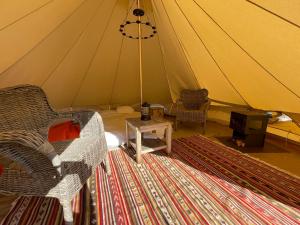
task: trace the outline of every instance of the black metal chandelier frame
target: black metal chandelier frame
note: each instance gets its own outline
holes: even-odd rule
[[[156,27],[154,26],[149,22],[144,22],[139,20],[135,21],[129,21],[129,20],[124,23],[120,25],[120,29],[119,30],[122,34],[124,36],[128,38],[135,39],[139,39],[139,36],[133,36],[126,33],[126,26],[132,24],[139,24],[150,27],[150,28],[152,31],[152,33],[151,34],[146,36],[142,36],[141,39],[148,39],[154,37],[154,36],[157,32]]]
[[[137,19],[139,20],[133,21],[128,20],[124,22],[124,23],[120,25],[119,31],[120,31],[122,35],[128,38],[135,39],[148,39],[154,37],[154,36],[157,32],[156,27],[149,22],[145,22],[141,20],[141,17],[144,16],[145,13],[143,9],[139,8],[137,8],[133,10],[133,15],[139,18]],[[132,24],[134,24],[148,26],[152,31],[149,35],[145,36],[140,36],[142,37],[136,36],[131,35],[127,33],[126,32],[126,26]]]

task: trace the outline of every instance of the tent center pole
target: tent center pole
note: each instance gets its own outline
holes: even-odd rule
[[[143,76],[142,59],[142,39],[141,23],[138,23],[138,41],[139,57],[139,71],[140,87],[140,103],[142,106],[143,102]],[[137,7],[140,8],[140,0],[137,0]],[[138,16],[138,20],[141,21],[141,16]]]

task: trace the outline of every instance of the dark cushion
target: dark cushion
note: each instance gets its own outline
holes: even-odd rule
[[[191,110],[195,110],[199,109],[202,104],[208,101],[208,93],[207,89],[203,89],[193,90],[185,89],[181,91],[181,93],[180,97],[182,102],[183,102],[183,106],[187,109]]]

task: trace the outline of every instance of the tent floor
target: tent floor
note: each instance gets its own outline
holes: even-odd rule
[[[231,142],[231,138],[232,130],[227,126],[214,122],[208,121],[205,134],[209,138],[225,145],[232,147],[257,159],[295,175],[300,176],[300,172],[299,168],[300,162],[300,146],[273,135],[267,135],[265,142],[265,146],[261,148],[244,148],[238,147]],[[117,145],[123,143],[125,139],[125,118],[139,116],[139,113],[127,114],[120,114],[112,112],[104,112],[102,115],[104,121],[105,129],[115,141],[118,141]],[[184,137],[194,135],[201,134],[202,128],[196,125],[185,123],[179,125],[178,130],[173,132],[173,138]],[[16,198],[16,196],[8,196],[0,195],[0,222],[10,208],[12,203]],[[112,145],[108,139],[108,144],[110,148],[114,148],[113,143]]]
[[[231,140],[232,130],[226,125],[220,124],[216,122],[208,121],[206,129],[205,136],[230,147],[234,148],[255,158],[263,161],[288,172],[295,175],[300,176],[299,163],[300,165],[300,145],[292,143],[293,142],[272,134],[267,134],[264,147],[260,148],[246,148],[237,147]],[[126,114],[119,114],[112,112],[107,112],[102,115],[104,121],[105,129],[113,135],[119,140],[119,144],[123,143],[125,139],[125,118],[132,117],[138,117],[140,113]],[[181,123],[176,131],[174,131],[172,137],[175,138],[185,137],[200,134],[202,134],[202,128],[196,125],[187,123]],[[166,118],[171,120],[174,118],[170,117]],[[110,145],[109,140],[108,141],[108,145]]]

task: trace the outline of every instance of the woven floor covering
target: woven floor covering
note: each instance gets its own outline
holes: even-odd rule
[[[127,150],[122,149],[110,152],[112,175],[108,178],[100,166],[95,176],[90,179],[89,188],[85,187],[73,201],[75,216],[75,224],[101,224],[253,224],[300,224],[300,179],[287,174],[227,147],[218,144],[206,138],[199,136],[173,140],[172,153],[169,157],[162,151],[147,154],[143,155],[143,163],[138,165],[133,159],[133,149]],[[24,224],[62,224],[62,213],[56,200],[40,198],[22,198],[17,201],[2,224]]]

